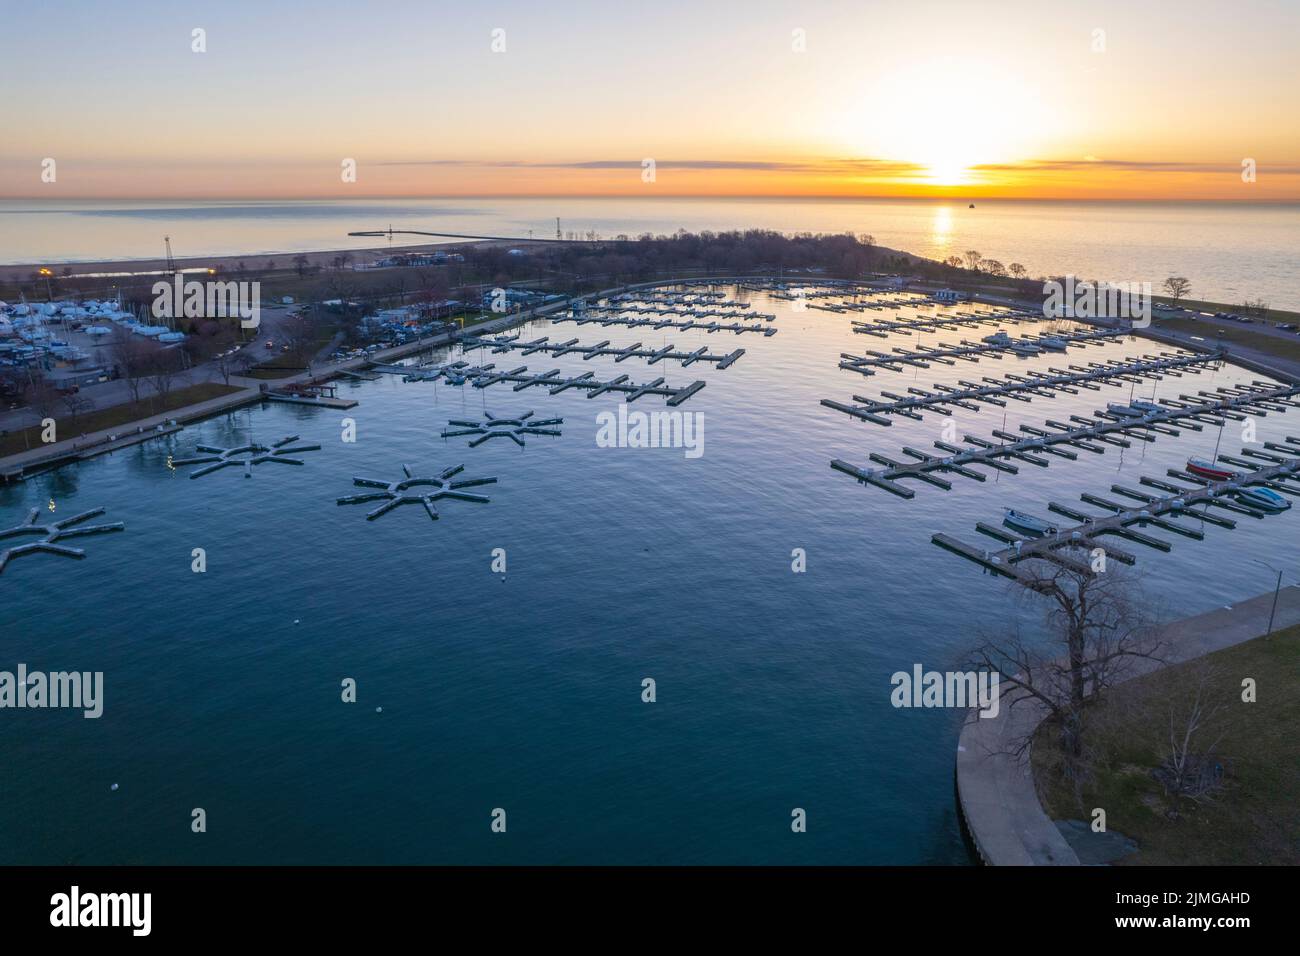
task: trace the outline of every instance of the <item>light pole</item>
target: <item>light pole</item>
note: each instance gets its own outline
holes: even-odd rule
[[[1275,592],[1266,633],[1266,637],[1270,635],[1272,630],[1282,581],[1283,571],[1273,567],[1273,566],[1259,559],[1252,559],[1254,562],[1262,565],[1277,573],[1277,580]]]

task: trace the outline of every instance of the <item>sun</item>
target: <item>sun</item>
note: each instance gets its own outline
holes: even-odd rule
[[[1009,173],[1000,167],[1009,166],[1031,149],[1037,111],[1032,92],[987,61],[946,56],[894,63],[865,85],[841,125],[843,146],[858,153],[893,163],[899,180],[920,186],[950,187],[997,183]],[[998,103],[995,109],[983,108],[986,103]]]

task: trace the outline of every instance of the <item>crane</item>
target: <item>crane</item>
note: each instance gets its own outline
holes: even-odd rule
[[[164,239],[166,252],[166,275],[175,275],[177,271],[170,243],[170,237],[165,235]]]

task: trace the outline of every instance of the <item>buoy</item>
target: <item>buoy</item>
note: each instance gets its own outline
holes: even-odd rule
[[[117,791],[119,787],[118,783],[112,783],[110,789],[113,791]]]
[[[300,619],[294,619],[293,623],[296,625],[300,623]]]
[[[376,713],[382,713],[382,707],[376,707]]]

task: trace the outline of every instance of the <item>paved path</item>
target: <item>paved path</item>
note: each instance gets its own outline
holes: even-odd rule
[[[1033,781],[1028,751],[1019,757],[1008,752],[1015,742],[1025,739],[1045,716],[1045,708],[1028,701],[1012,707],[1005,699],[997,717],[984,720],[971,711],[959,739],[956,766],[959,805],[980,858],[989,865],[1079,865],[1080,861],[1041,806]],[[1160,638],[1165,644],[1162,653],[1167,663],[1179,663],[1264,635],[1274,600],[1273,590],[1251,599],[1161,627]],[[1300,623],[1300,584],[1283,588],[1278,596],[1274,631]],[[1162,666],[1145,660],[1125,679],[1130,679]]]

